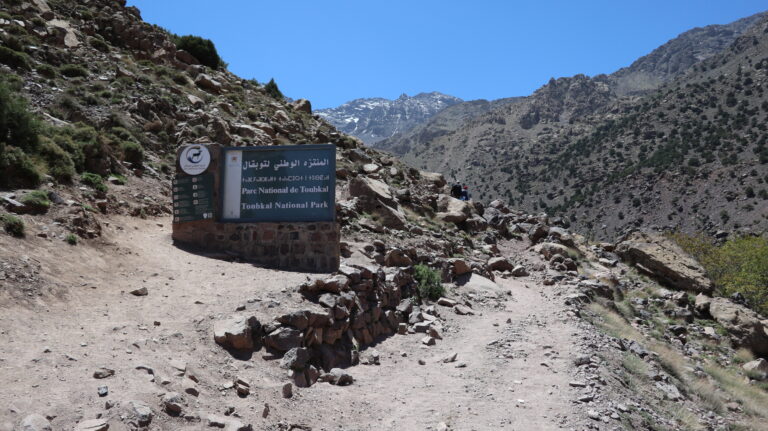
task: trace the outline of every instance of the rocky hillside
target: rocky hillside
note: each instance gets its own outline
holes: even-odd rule
[[[582,76],[554,79],[530,96],[508,103],[446,127],[440,113],[420,128],[378,143],[378,147],[395,153],[418,166],[445,173],[449,179],[471,184],[480,198],[502,196],[531,211],[549,209],[569,216],[582,229],[605,238],[630,226],[644,225],[706,231],[754,225],[761,230],[766,220],[759,215],[765,204],[761,198],[766,166],[758,161],[761,150],[762,61],[765,55],[763,27],[766,17],[759,15],[726,26],[688,32],[614,75]],[[680,137],[668,133],[688,121],[694,122],[684,127],[696,136],[687,139],[701,141],[694,150],[675,148],[697,158],[691,162],[700,176],[695,182],[680,174],[680,160],[667,151],[679,145]],[[738,34],[742,34],[726,50],[684,69],[678,61],[685,46],[708,46],[714,48],[696,52],[699,57],[714,54],[714,49]],[[678,77],[654,93],[628,91],[627,83],[651,67],[654,82]],[[706,138],[706,131],[742,145],[730,147],[739,154],[729,156],[703,150],[705,140],[720,142],[720,138]],[[605,197],[601,206],[582,206],[581,197],[595,193]],[[648,166],[631,186],[622,180],[639,165]],[[740,118],[738,127],[724,127],[722,116]],[[619,123],[627,133],[621,141],[611,132]],[[644,128],[655,133],[644,133],[637,121],[639,111],[644,112]],[[706,164],[716,173],[702,177],[698,168]],[[720,171],[721,158],[738,172]],[[662,66],[664,57],[679,66]],[[693,43],[694,37],[702,37],[700,43]],[[587,151],[585,142],[595,142]],[[654,132],[665,128],[662,135]]]
[[[629,66],[612,73],[609,78],[616,93],[622,95],[647,91],[656,89],[662,84],[688,71],[694,64],[721,52],[731,44],[742,34],[763,17],[766,13],[760,13],[723,25],[711,25],[686,31],[653,51],[649,54],[638,59]]]
[[[309,101],[285,102],[275,84],[245,81],[226,71],[211,44],[198,38],[180,38],[142,21],[138,10],[112,0],[55,1],[5,2],[0,9],[0,260],[0,431],[105,431],[222,429],[226,431],[338,430],[340,426],[364,430],[562,429],[766,429],[768,362],[767,320],[745,307],[744,297],[722,298],[701,267],[665,237],[636,233],[615,243],[596,243],[568,228],[569,218],[517,210],[498,200],[486,204],[452,199],[443,175],[421,171],[341,133],[313,113]],[[337,147],[337,220],[341,228],[341,266],[335,274],[313,274],[260,267],[235,256],[179,247],[171,241],[171,184],[177,147],[190,142],[253,145],[332,143]],[[592,97],[604,84],[578,77],[553,81],[543,94],[557,103],[514,108],[535,130],[559,117],[590,125],[584,106],[621,116],[637,112],[640,125],[645,111],[613,110],[603,97]],[[702,82],[762,46],[757,31],[700,72]],[[728,79],[761,79],[756,62],[751,70],[727,69]],[[497,107],[480,103],[477,109],[488,115]]]
[[[371,145],[379,141],[423,123],[435,114],[446,108],[463,101],[459,98],[435,92],[430,93],[420,93],[411,97],[404,94],[397,99],[371,98],[356,99],[335,108],[317,110],[316,113],[333,125],[340,131],[363,140],[366,144]]]

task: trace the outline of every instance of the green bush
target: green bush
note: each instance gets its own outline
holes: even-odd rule
[[[705,237],[677,234],[672,236],[682,248],[696,258],[706,270],[708,275],[722,294],[729,295],[737,292],[742,294],[752,308],[764,315],[768,314],[768,238],[747,236],[729,240],[720,246],[715,245]]]
[[[71,233],[66,236],[65,240],[68,244],[73,245],[77,245],[78,241],[78,237],[75,235]]]
[[[25,194],[20,198],[20,202],[30,209],[32,213],[37,213],[41,214],[47,212],[51,205],[51,201],[50,201],[46,192],[39,190],[35,190]]]
[[[211,40],[205,39],[198,36],[191,35],[177,36],[173,39],[178,49],[186,51],[196,58],[200,63],[213,69],[217,69],[222,66],[223,62],[218,54],[215,46]]]
[[[57,77],[58,73],[56,69],[51,66],[47,64],[42,64],[38,66],[37,65],[36,71],[42,76],[49,79],[53,79]]]
[[[20,52],[15,51],[9,48],[4,46],[0,46],[0,63],[7,65],[13,68],[18,69],[29,70],[30,68],[29,58],[27,54]]]
[[[49,138],[43,137],[38,153],[48,166],[48,173],[52,176],[59,182],[69,184],[71,183],[76,173],[74,162],[66,151]]]
[[[77,65],[67,64],[59,67],[59,72],[63,75],[70,78],[81,77],[86,77],[90,74],[84,67]]]
[[[131,141],[124,141],[121,145],[124,160],[133,164],[137,166],[141,166],[143,162],[144,156],[144,152],[142,147],[139,143]]]
[[[445,295],[445,291],[440,280],[440,276],[438,272],[421,263],[414,266],[414,278],[417,283],[417,290],[420,298],[428,298],[432,300],[436,300]]]
[[[9,188],[35,188],[42,182],[43,176],[32,162],[29,156],[23,152],[20,148],[8,146],[0,141],[0,187]]]
[[[17,237],[23,237],[25,232],[25,225],[22,219],[18,217],[8,214],[0,215],[0,221],[2,221],[5,231],[11,235]]]
[[[99,38],[90,38],[89,42],[91,46],[99,51],[106,53],[108,53],[110,49],[109,50],[109,45],[103,40]]]
[[[263,87],[268,95],[276,99],[281,100],[284,98],[284,95],[282,94],[273,78]]]
[[[57,129],[55,134],[51,138],[56,145],[64,151],[72,162],[76,172],[83,172],[85,165],[85,156],[83,152],[82,144],[78,144],[71,137],[72,129],[68,128],[63,128],[61,129]]]
[[[86,172],[82,174],[81,181],[83,184],[87,185],[100,192],[107,192],[108,189],[101,176],[93,173]]]
[[[5,143],[21,149],[27,152],[35,151],[39,143],[39,125],[36,119],[27,108],[26,102],[22,98],[13,96],[5,83],[0,83],[0,143]]]

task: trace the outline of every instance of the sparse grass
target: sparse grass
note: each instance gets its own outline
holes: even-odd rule
[[[645,376],[649,369],[649,365],[639,357],[631,353],[625,352],[623,355],[622,363],[622,367],[630,373],[637,376]]]
[[[713,378],[717,385],[705,378],[699,378],[690,371],[691,367],[687,359],[661,342],[650,340],[630,325],[619,315],[599,303],[589,304],[589,309],[599,317],[594,324],[613,336],[630,339],[641,343],[656,354],[661,367],[681,384],[681,390],[697,397],[704,406],[720,414],[725,411],[724,403],[734,400],[740,404],[746,413],[757,418],[768,419],[768,394],[758,386],[747,384],[744,376],[732,370],[728,369],[709,361],[704,367],[705,372]],[[634,355],[627,353],[622,360],[622,367],[634,376],[643,376],[649,365]],[[689,421],[687,415],[681,412],[669,412],[687,429],[700,429],[698,423]],[[740,351],[735,355],[745,362],[754,357],[747,351]]]
[[[704,365],[704,370],[718,382],[724,390],[728,392],[742,407],[744,411],[751,415],[763,418],[768,418],[768,394],[759,388],[748,384],[743,376],[710,362]]]
[[[75,235],[71,233],[66,236],[65,241],[69,244],[75,246],[73,245],[77,245],[78,241],[78,237]]]
[[[23,237],[25,233],[25,225],[22,219],[16,216],[5,214],[0,216],[0,221],[2,221],[5,231],[11,235],[17,237]]]
[[[50,207],[51,203],[46,192],[39,190],[34,190],[24,195],[20,198],[20,202],[26,206],[30,208],[35,212],[42,213],[46,212]]]
[[[708,428],[703,424],[702,424],[697,415],[683,406],[677,405],[673,405],[665,409],[682,426],[684,430],[696,431],[705,430]]]
[[[753,361],[755,358],[752,352],[748,349],[744,348],[741,348],[736,351],[733,358],[733,362],[736,364],[744,364]]]
[[[722,397],[717,392],[717,388],[708,381],[704,379],[698,379],[691,382],[690,385],[691,390],[698,395],[704,405],[708,407],[709,409],[718,413],[722,413],[725,409]]]

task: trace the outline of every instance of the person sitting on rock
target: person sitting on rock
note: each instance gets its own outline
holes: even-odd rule
[[[459,183],[455,183],[451,188],[450,194],[453,198],[460,199],[462,194],[462,188],[460,184]]]
[[[465,184],[462,189],[460,195],[460,199],[463,201],[469,201],[471,198],[471,196],[468,191],[468,186]]]

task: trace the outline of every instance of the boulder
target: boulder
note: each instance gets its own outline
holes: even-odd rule
[[[174,55],[176,60],[188,65],[194,65],[199,64],[199,60],[192,55],[188,52],[184,50],[177,50]]]
[[[280,362],[280,366],[285,369],[302,370],[305,368],[310,358],[309,351],[305,348],[298,347],[294,347],[287,351],[284,355]]]
[[[58,45],[68,48],[74,48],[80,45],[77,35],[70,25],[69,21],[58,19],[52,19],[46,23],[48,31],[53,37],[54,42]]]
[[[492,280],[474,273],[468,273],[456,278],[456,284],[464,291],[485,296],[495,296],[503,292],[502,288]]]
[[[404,230],[406,226],[407,221],[404,213],[398,209],[389,206],[384,204],[376,205],[370,212],[375,216],[377,222],[382,226],[387,228],[399,230]]]
[[[215,94],[219,94],[222,90],[222,86],[220,82],[216,80],[208,74],[200,74],[195,78],[195,83],[198,87]]]
[[[749,362],[742,365],[742,368],[753,376],[756,377],[760,380],[764,380],[768,375],[768,361],[762,358],[757,359]]]
[[[32,414],[23,418],[18,427],[18,431],[52,431],[52,427],[50,423],[46,418],[39,414]]]
[[[565,256],[569,255],[568,254],[568,248],[564,245],[553,243],[542,243],[534,247],[534,251],[544,256],[544,258],[548,261],[554,256],[558,254]]]
[[[766,334],[765,328],[758,314],[745,306],[737,304],[726,298],[719,297],[715,297],[710,299],[709,311],[710,315],[727,330],[735,347],[742,347],[750,349],[758,356],[768,356],[768,334]]]
[[[392,249],[386,253],[384,260],[384,264],[389,267],[407,267],[412,265],[413,263],[411,259],[403,250],[397,249]]]
[[[528,234],[529,240],[534,244],[538,242],[546,237],[549,231],[549,227],[543,224],[536,224],[529,229]]]
[[[504,271],[511,271],[516,267],[510,262],[506,258],[500,257],[493,257],[488,260],[487,265],[490,270],[503,272]]]
[[[356,197],[364,197],[373,200],[377,200],[382,203],[391,207],[397,207],[397,204],[387,184],[381,181],[370,178],[357,177],[350,180],[349,185],[349,191],[351,196]]]
[[[306,99],[299,99],[292,104],[294,110],[305,113],[310,114],[312,113],[312,107],[310,101]]]
[[[651,276],[669,287],[682,290],[707,293],[713,292],[713,283],[706,275],[705,271],[701,265],[672,241],[659,235],[639,232],[635,232],[617,245],[616,252],[622,259],[635,266],[641,271]]]
[[[453,270],[454,275],[459,276],[467,273],[472,272],[472,268],[466,260],[458,258],[453,258],[448,260],[448,261],[451,266]]]
[[[518,265],[513,268],[511,272],[512,276],[519,277],[530,275],[525,267],[521,265]]]
[[[260,328],[258,320],[254,317],[238,316],[214,323],[214,338],[216,342],[224,347],[231,348],[237,350],[251,350],[255,347],[253,338],[254,330]]]
[[[447,183],[443,175],[442,174],[423,171],[420,171],[420,176],[427,181],[431,183],[437,187],[444,187]]]
[[[446,222],[460,223],[465,221],[472,216],[472,206],[469,202],[460,200],[447,195],[442,194],[437,197],[437,208],[438,212],[437,217]]]
[[[284,327],[279,327],[265,337],[264,341],[267,346],[279,351],[285,352],[296,347],[300,347],[303,339],[302,333],[296,329]]]

